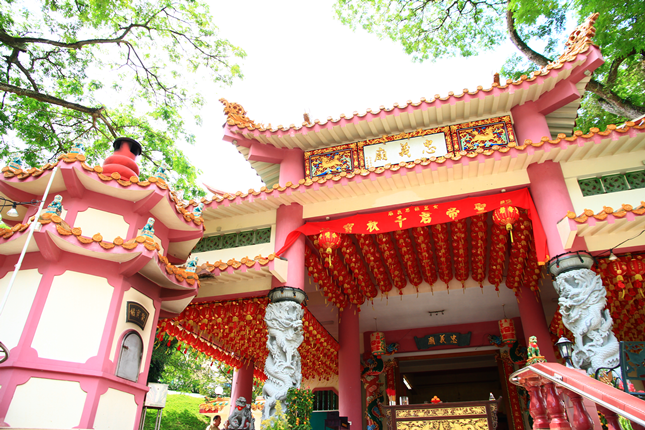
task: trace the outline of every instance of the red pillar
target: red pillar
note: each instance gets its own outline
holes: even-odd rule
[[[304,253],[305,255],[305,239],[302,234],[297,240],[281,257],[288,259],[288,268],[287,283],[281,283],[275,276],[272,280],[272,288],[286,285],[294,288],[298,288],[304,290],[305,270]],[[290,205],[282,205],[277,210],[276,232],[275,239],[276,249],[280,249],[284,245],[287,235],[304,224],[303,215],[303,207],[299,204],[293,203]]]
[[[231,394],[231,414],[234,407],[235,401],[240,397],[244,397],[249,404],[252,400],[253,382],[253,373],[254,367],[252,361],[248,365],[235,370],[232,383]]]
[[[360,364],[360,353],[359,316],[355,305],[351,305],[339,314],[339,340],[340,348],[338,356],[339,362],[339,410],[340,416],[346,416],[351,423],[351,430],[362,430],[361,389]]]
[[[547,238],[549,255],[553,257],[565,252],[557,228],[557,223],[565,217],[568,211],[575,211],[567,188],[560,164],[552,161],[547,161],[540,164],[531,164],[527,170],[530,181],[530,191]],[[585,250],[586,246],[583,237],[576,237],[571,250]]]
[[[521,290],[521,294],[518,298],[518,305],[520,313],[520,317],[525,338],[528,343],[529,336],[536,336],[540,349],[540,353],[546,358],[548,362],[558,362],[555,356],[551,339],[542,304],[540,299],[535,297],[534,293],[527,287],[523,286]]]

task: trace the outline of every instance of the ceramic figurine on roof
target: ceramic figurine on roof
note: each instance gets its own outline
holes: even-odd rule
[[[200,202],[197,207],[194,208],[193,212],[192,212],[194,217],[197,218],[202,216],[203,208],[204,208],[204,204]]]
[[[53,201],[49,204],[44,213],[54,214],[58,216],[60,216],[62,212],[63,207],[62,206],[62,196],[58,195],[56,195]]]
[[[23,167],[21,158],[18,156],[13,156],[10,161],[8,165],[11,169],[18,170],[22,170],[22,166]]]
[[[195,256],[188,261],[185,268],[186,272],[190,272],[194,273],[196,270],[197,265],[199,258]]]
[[[154,218],[150,217],[147,222],[142,231],[142,235],[151,239],[154,237],[155,231],[153,226],[155,222]]]
[[[80,142],[76,142],[72,147],[69,152],[75,154],[84,154],[84,145]]]
[[[165,162],[161,162],[153,176],[157,178],[161,179],[166,182],[168,182],[168,174],[167,174],[170,168]]]

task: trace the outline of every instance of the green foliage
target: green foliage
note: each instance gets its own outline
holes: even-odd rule
[[[233,373],[234,369],[228,365],[212,360],[204,355],[198,353],[179,344],[176,339],[170,340],[167,336],[161,341],[156,339],[152,355],[151,364],[148,378],[148,382],[156,382],[168,384],[170,390],[201,394],[206,396],[215,397],[214,389],[220,385],[223,389],[223,397],[230,396]]]
[[[291,430],[289,424],[285,415],[282,409],[282,402],[278,401],[275,408],[277,412],[272,416],[266,420],[262,421],[261,426],[262,430]]]
[[[203,430],[209,423],[208,417],[199,414],[199,405],[204,402],[203,399],[184,395],[168,395],[165,408],[163,410],[161,422],[161,428],[165,430]],[[157,415],[157,410],[148,409],[146,415],[144,430],[154,430],[154,426]]]
[[[314,393],[309,389],[305,389],[289,388],[285,401],[287,405],[287,412],[286,417],[290,430],[311,430],[311,415],[313,411],[313,407]]]
[[[201,193],[195,185],[197,172],[177,147],[178,142],[193,143],[194,137],[188,133],[181,112],[189,109],[198,110],[204,103],[197,83],[206,80],[227,86],[242,75],[234,59],[245,57],[244,51],[221,38],[206,5],[194,0],[118,0],[109,2],[89,0],[13,0],[0,3],[0,51],[4,65],[0,80],[0,89],[3,93],[0,114],[0,158],[19,151],[29,166],[41,165],[68,151],[74,142],[81,142],[87,147],[88,163],[97,163],[111,151],[110,143],[119,135],[138,139],[144,147],[142,163],[144,176],[155,170],[149,152],[162,151],[164,160],[181,178],[176,185],[194,195]]]
[[[592,94],[585,98],[579,117],[578,126],[585,131],[594,126],[604,129],[607,124],[622,121],[645,113],[645,25],[642,12],[645,0],[625,2],[621,0],[518,0],[479,2],[464,0],[447,0],[427,1],[405,0],[394,2],[387,0],[337,0],[335,7],[340,21],[354,29],[362,28],[381,37],[386,37],[398,42],[418,61],[458,55],[469,56],[483,53],[500,45],[502,41],[517,32],[517,44],[524,44],[520,51],[528,57],[554,58],[563,51],[566,36],[563,32],[565,25],[572,20],[582,23],[591,13],[599,12],[600,16],[595,24],[596,32],[594,42],[599,45],[606,62],[593,74],[596,84]],[[502,69],[502,76],[515,78],[535,70],[538,66],[515,54]]]

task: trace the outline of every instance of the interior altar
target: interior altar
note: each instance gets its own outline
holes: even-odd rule
[[[427,404],[385,406],[386,421],[390,430],[495,430],[497,426],[497,412],[499,399],[497,400]]]

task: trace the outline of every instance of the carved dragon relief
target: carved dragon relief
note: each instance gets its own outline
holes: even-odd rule
[[[601,277],[588,269],[579,269],[560,274],[556,279],[554,285],[559,295],[560,311],[563,323],[575,335],[575,346],[572,358],[574,366],[584,369],[592,376],[599,367],[613,367],[619,365],[619,344],[612,331],[613,322],[609,312],[606,308],[606,290],[602,283]]]
[[[301,380],[301,359],[297,349],[303,341],[302,322],[304,311],[300,304],[290,301],[284,301],[269,304],[266,309],[265,320],[268,332],[267,341],[267,348],[269,352],[265,365],[265,373],[268,378],[263,387],[263,395],[265,399],[265,404],[262,416],[262,422],[275,414],[275,407],[278,401],[284,402],[289,388],[300,388]],[[282,410],[286,410],[284,403]]]

